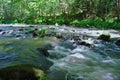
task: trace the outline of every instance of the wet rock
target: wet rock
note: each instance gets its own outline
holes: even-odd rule
[[[0,33],[1,32],[4,30],[0,29]]]
[[[98,32],[96,32],[96,34],[101,34]]]
[[[35,27],[32,25],[28,26],[31,27]]]
[[[78,43],[79,45],[83,45],[90,48],[94,46],[93,45],[88,43],[84,41]]]
[[[2,35],[6,34],[5,30],[3,33],[2,31]]]
[[[81,41],[81,39],[82,41],[81,36],[73,36],[73,39],[76,41]]]
[[[25,32],[25,34],[29,34],[29,32]]]
[[[21,28],[17,30],[21,31],[25,31],[24,30],[23,28]]]
[[[45,35],[49,37],[54,36],[52,34],[48,33]]]
[[[58,33],[60,34],[56,34],[56,38],[60,39],[63,38],[62,34]]]
[[[74,32],[76,32],[76,30],[71,30]]]
[[[103,34],[99,36],[98,39],[101,40],[106,41],[110,41],[110,35]]]
[[[49,53],[47,49],[45,48],[38,48],[37,50],[42,54],[47,57],[49,56]]]
[[[34,36],[32,37],[37,37],[39,35],[35,32],[34,31],[32,35]]]
[[[51,30],[55,30],[55,28],[56,27],[52,26],[47,27]]]
[[[32,33],[33,37],[35,37],[39,36],[39,30],[36,28]]]
[[[120,37],[115,43],[116,45],[120,46]]]
[[[21,37],[21,35],[16,35],[16,37]]]
[[[7,26],[10,27],[15,27],[11,25],[12,26]]]
[[[17,65],[19,66],[14,66],[1,69],[0,70],[0,80],[39,80],[43,79],[46,80],[47,78],[44,72],[38,68],[35,67],[30,65]]]

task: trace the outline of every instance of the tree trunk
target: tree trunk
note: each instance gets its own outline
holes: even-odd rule
[[[118,0],[116,0],[116,11],[117,21],[120,22],[120,1]]]

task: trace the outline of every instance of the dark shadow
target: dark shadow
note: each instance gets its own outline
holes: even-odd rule
[[[33,67],[29,66],[13,66],[15,67],[11,67],[0,69],[0,80],[38,80],[39,78],[40,77],[36,77],[35,72],[33,69]]]

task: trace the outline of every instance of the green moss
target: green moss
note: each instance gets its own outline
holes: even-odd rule
[[[0,80],[47,80],[46,74],[41,70],[38,68],[34,66],[30,65],[16,65],[18,66],[13,66],[1,69],[0,70]]]

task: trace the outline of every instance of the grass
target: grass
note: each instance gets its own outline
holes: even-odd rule
[[[79,27],[83,27],[87,28],[90,27],[94,28],[107,29],[120,29],[120,23],[114,22],[109,22],[105,21],[95,20],[86,21],[84,20],[80,21],[74,20],[76,21],[71,22],[71,26],[72,25]]]
[[[9,24],[11,23],[15,24],[13,23],[18,23],[33,24],[40,24],[49,25],[53,25],[57,23],[60,25],[65,25],[69,26],[70,25],[78,27],[82,27],[89,28],[90,27],[95,28],[110,29],[120,29],[120,23],[119,23],[115,21],[110,22],[109,20],[103,21],[101,20],[103,19],[98,18],[100,19],[93,20],[83,19],[85,20],[80,20],[73,18],[69,17],[69,16],[65,18],[64,18],[61,16],[57,16],[56,19],[53,17],[48,17],[50,16],[45,17],[42,16],[38,18],[34,20],[35,19],[29,20],[31,19],[19,20],[0,20],[0,24],[1,23],[7,24],[5,23]]]

